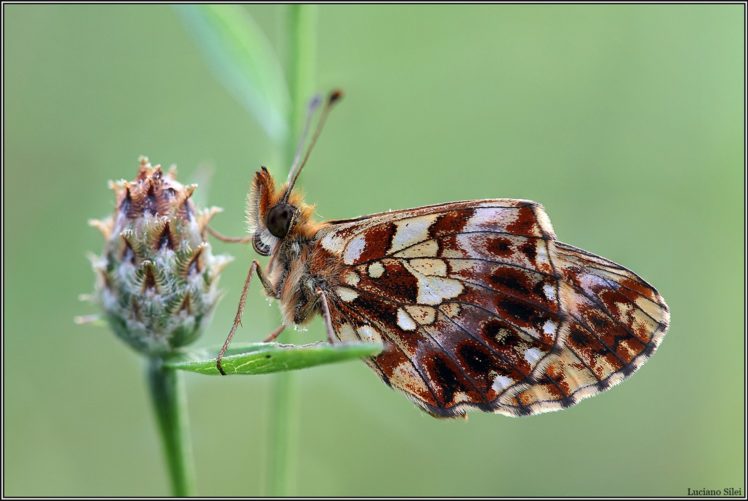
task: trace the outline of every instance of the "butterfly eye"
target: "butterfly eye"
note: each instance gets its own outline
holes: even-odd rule
[[[294,208],[292,205],[281,203],[270,209],[266,218],[266,226],[272,235],[278,238],[284,238],[289,231],[295,212]]]

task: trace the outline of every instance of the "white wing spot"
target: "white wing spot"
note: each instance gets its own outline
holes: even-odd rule
[[[350,271],[345,275],[344,279],[345,283],[354,287],[359,283],[360,279],[359,275],[355,272],[354,271]]]
[[[413,267],[409,262],[403,264],[409,272],[417,279],[418,292],[417,303],[425,305],[436,305],[440,304],[446,299],[451,299],[456,297],[462,293],[464,289],[462,284],[459,280],[434,276],[426,276],[418,270]]]
[[[444,305],[440,305],[439,309],[446,315],[451,318],[457,316],[460,312],[461,308],[459,304],[451,303]]]
[[[436,317],[436,312],[435,308],[428,306],[420,306],[410,305],[405,307],[405,309],[410,316],[420,325],[430,325],[435,321]]]
[[[543,326],[543,333],[546,335],[551,335],[555,334],[557,328],[557,324],[551,320],[546,320],[546,321]]]
[[[354,290],[346,287],[337,287],[336,290],[337,295],[345,302],[352,302],[358,297],[358,293]]]
[[[439,246],[436,240],[432,239],[413,246],[401,251],[395,254],[396,257],[411,258],[419,258],[436,257],[439,250]]]
[[[437,259],[410,259],[410,265],[418,272],[428,276],[437,276],[446,277],[447,273],[447,265],[443,260]]]
[[[396,222],[397,230],[393,238],[389,253],[393,253],[406,247],[428,239],[428,229],[436,221],[436,216],[432,215],[427,215],[403,220]]]
[[[338,338],[342,341],[357,341],[358,339],[354,330],[350,324],[346,323],[347,324],[343,324],[338,328],[337,333]]]
[[[498,375],[494,380],[492,385],[492,389],[498,393],[514,384],[514,380],[506,376]]]
[[[344,262],[347,264],[352,264],[360,257],[364,250],[366,243],[365,237],[363,235],[359,235],[351,240],[346,247],[344,255]]]
[[[323,248],[331,252],[339,255],[346,242],[344,238],[340,237],[336,231],[332,231],[325,235],[321,241]]]
[[[397,312],[397,321],[398,325],[402,330],[406,331],[410,331],[415,330],[417,326],[415,322],[406,311],[401,308],[399,308]]]
[[[552,301],[556,299],[556,291],[554,286],[549,284],[545,284],[543,287],[543,291],[547,299],[551,300]]]
[[[483,206],[475,207],[472,214],[465,226],[464,231],[479,231],[495,229],[502,229],[506,228],[516,220],[518,214],[516,210],[504,208],[490,207],[496,203],[492,201],[487,203],[489,206]],[[514,205],[518,202],[514,200],[506,200],[501,202],[502,204],[507,203],[510,205]]]
[[[380,334],[377,330],[372,327],[368,325],[365,325],[358,328],[358,332],[362,339],[366,341],[381,342],[382,338]]]
[[[531,348],[526,350],[524,356],[528,363],[534,364],[542,357],[542,353],[539,349],[535,348]]]
[[[417,301],[419,304],[436,305],[440,304],[446,299],[451,299],[456,297],[463,292],[463,287],[460,281],[454,279],[437,277],[426,277],[420,274],[416,274],[418,281],[418,296]]]
[[[487,227],[504,226],[507,224],[502,221],[510,214],[514,215],[514,211],[506,211],[503,209],[494,209],[486,207],[479,207],[474,209],[473,213],[469,218],[465,229],[469,231],[481,230]]]
[[[385,269],[381,262],[373,262],[368,267],[368,273],[371,278],[377,278],[381,277],[385,270]]]

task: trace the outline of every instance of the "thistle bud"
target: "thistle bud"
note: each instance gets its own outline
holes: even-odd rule
[[[197,185],[185,186],[176,181],[174,168],[164,175],[160,165],[152,167],[146,158],[142,156],[136,180],[109,183],[116,196],[116,209],[108,219],[91,221],[102,233],[106,241],[103,254],[92,259],[97,278],[95,296],[114,332],[137,351],[151,355],[163,354],[194,341],[206,325],[219,297],[217,284],[221,270],[231,260],[228,256],[212,254],[210,245],[205,241],[205,229],[211,217],[221,209],[215,208],[197,210],[190,198]]]

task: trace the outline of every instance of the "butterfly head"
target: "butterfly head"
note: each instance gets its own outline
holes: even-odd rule
[[[247,218],[250,232],[253,236],[252,244],[256,252],[265,256],[272,254],[281,242],[302,237],[311,237],[314,232],[310,219],[315,207],[305,204],[300,194],[289,188],[287,184],[276,190],[273,178],[266,168],[263,168],[255,174],[249,194],[247,208]]]
[[[330,110],[336,102],[340,101],[343,93],[339,90],[334,90],[327,95],[318,121],[305,155],[301,155],[314,114],[322,103],[318,95],[310,101],[306,121],[286,184],[276,191],[273,178],[264,166],[256,173],[249,193],[247,214],[250,232],[253,236],[253,247],[259,254],[267,256],[272,254],[281,242],[302,238],[311,238],[319,228],[310,218],[314,208],[304,203],[302,197],[294,191],[294,186],[302,169],[305,165],[323,127]]]

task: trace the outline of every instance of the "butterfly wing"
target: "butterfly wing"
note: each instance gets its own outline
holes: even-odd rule
[[[336,335],[340,340],[382,340],[386,347],[381,354],[366,361],[387,383],[404,393],[420,407],[436,417],[460,417],[470,408],[516,416],[540,413],[566,407],[606,389],[632,374],[655,350],[668,326],[668,307],[656,290],[630,271],[614,263],[557,241],[550,222],[541,205],[525,200],[497,199],[452,203],[373,215],[359,219],[334,222],[319,234],[316,250],[318,271],[333,285],[329,299],[331,318]]]

